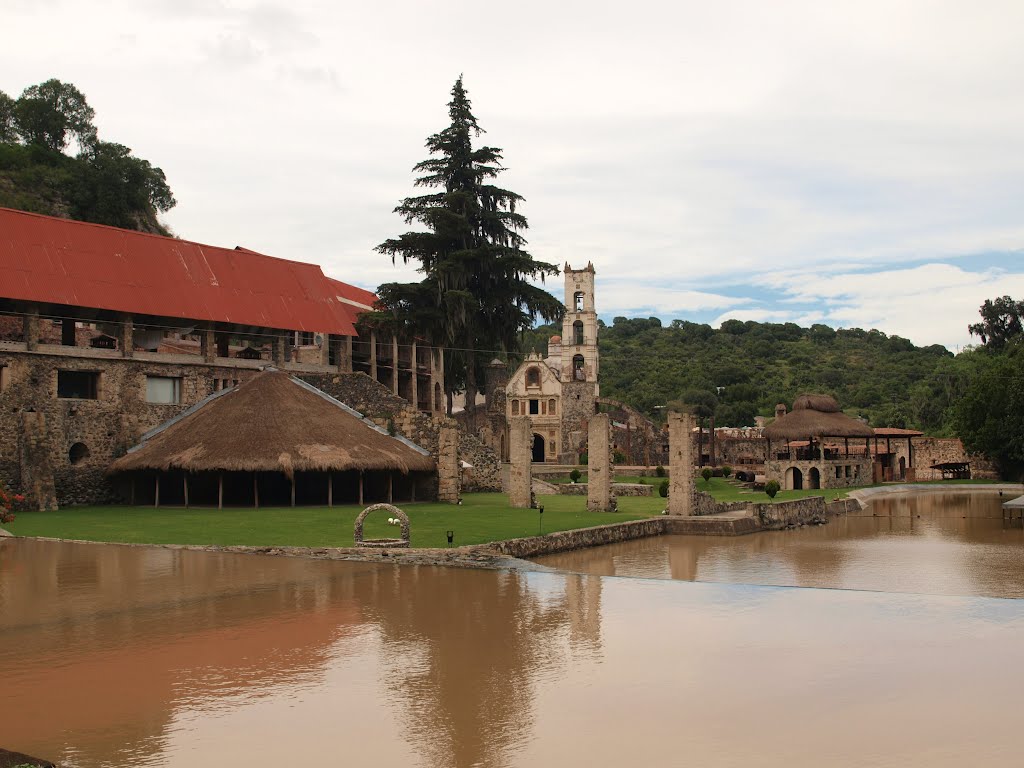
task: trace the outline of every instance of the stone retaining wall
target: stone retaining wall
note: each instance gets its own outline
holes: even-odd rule
[[[611,486],[613,496],[652,496],[653,486],[642,484],[614,483]],[[557,493],[561,495],[581,495],[586,496],[588,493],[588,484],[584,483],[563,483],[559,484],[553,484],[557,489]]]
[[[526,558],[535,556],[579,549],[665,534],[665,518],[655,518],[646,520],[629,521],[590,528],[558,532],[539,536],[496,542],[488,546],[501,554],[516,558]]]

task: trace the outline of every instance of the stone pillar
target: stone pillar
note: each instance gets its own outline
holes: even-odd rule
[[[377,340],[375,332],[370,332],[370,351],[369,364],[370,368],[369,375],[375,381],[377,381]]]
[[[353,372],[352,361],[353,336],[345,336],[341,338],[338,366],[340,372]]]
[[[133,320],[132,315],[128,314],[120,315],[120,321],[118,339],[118,345],[120,349],[122,358],[132,358],[134,354],[133,331]]]
[[[200,337],[201,345],[201,353],[205,363],[215,363],[217,349],[216,344],[215,332],[212,326],[202,329]]]
[[[668,417],[669,427],[669,463],[670,479],[668,503],[668,512],[674,515],[691,516],[693,509],[693,471],[692,440],[693,418],[691,414],[683,414],[671,412]]]
[[[414,340],[411,343],[411,369],[412,367],[410,398],[412,407],[418,410],[418,376],[417,353],[417,346]]]
[[[533,436],[531,422],[528,416],[511,417],[510,432],[510,465],[508,489],[509,505],[514,508],[529,508],[531,504],[532,480],[532,444]]]
[[[393,394],[398,395],[399,391],[399,346],[397,336],[392,336],[392,390]]]
[[[23,334],[28,352],[37,350],[39,341],[39,320],[38,307],[32,305],[26,312],[23,317]]]
[[[588,492],[587,507],[588,511],[612,512],[611,475],[612,475],[609,414],[599,413],[591,417],[589,422],[588,445]]]
[[[454,504],[458,502],[460,489],[459,485],[458,434],[457,428],[453,426],[443,426],[439,431],[437,464],[438,468],[438,501]]]
[[[273,336],[272,351],[272,359],[275,366],[282,367],[286,361],[287,357],[286,341],[285,332],[279,331]]]
[[[319,364],[326,367],[330,365],[330,355],[331,335],[325,332],[321,334],[322,342],[319,351]]]
[[[19,459],[22,491],[30,508],[44,511],[57,509],[54,477],[50,457],[50,447],[47,439],[44,413],[31,411],[21,413],[21,438],[19,448]]]

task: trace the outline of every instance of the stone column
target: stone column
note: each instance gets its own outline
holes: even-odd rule
[[[284,331],[277,331],[273,338],[272,348],[273,352],[272,357],[274,365],[278,367],[282,367],[286,361],[287,351],[286,337]]]
[[[54,478],[50,457],[50,446],[47,438],[45,417],[43,413],[31,411],[21,413],[21,438],[19,448],[19,459],[22,491],[30,508],[44,511],[57,509],[57,503]]]
[[[412,368],[410,398],[412,407],[418,410],[418,376],[417,353],[417,346],[415,341],[411,341],[411,366]]]
[[[375,332],[370,332],[370,349],[369,364],[370,368],[369,375],[375,381],[377,381],[377,340]]]
[[[587,507],[588,511],[612,511],[611,476],[612,475],[610,437],[610,422],[608,413],[598,413],[591,417],[589,424],[588,445],[588,492]]]
[[[217,350],[215,332],[212,326],[208,326],[201,331],[200,339],[201,343],[201,353],[205,363],[215,363]]]
[[[118,339],[118,345],[120,348],[121,356],[125,358],[131,358],[134,354],[133,331],[133,320],[132,315],[128,314],[120,315],[120,321]]]
[[[439,434],[437,463],[438,467],[438,501],[455,504],[458,500],[460,489],[460,480],[458,453],[458,429],[453,426],[445,426],[440,428]]]
[[[392,390],[393,394],[398,395],[399,391],[399,346],[397,336],[392,336]]]
[[[532,480],[532,430],[530,418],[527,416],[511,417],[510,432],[510,465],[508,489],[509,505],[514,508],[529,508],[531,504]]]
[[[691,414],[683,414],[671,412],[668,417],[669,425],[669,463],[670,479],[668,505],[668,512],[674,515],[691,516],[693,511],[693,471],[692,440],[693,418]]]
[[[330,354],[331,336],[328,332],[321,333],[322,342],[319,351],[319,364],[326,367],[330,365]]]
[[[338,367],[340,372],[344,372],[351,373],[353,369],[352,366],[352,358],[353,336],[343,336],[340,341],[339,348]]]
[[[38,307],[32,304],[23,317],[23,334],[28,352],[37,350],[39,341],[39,320]]]

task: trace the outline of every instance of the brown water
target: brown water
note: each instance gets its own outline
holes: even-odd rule
[[[1008,499],[994,494],[935,494],[881,497],[859,512],[833,519],[826,525],[737,537],[674,536],[646,539],[539,558],[538,562],[569,572],[695,581],[869,590],[934,594],[1024,597],[1024,532],[1018,519],[1013,526],[1003,523],[1000,503]]]
[[[1017,660],[1024,645],[1024,601],[788,589],[568,575],[384,566],[112,546],[0,540],[0,745],[78,766],[236,766],[278,768],[297,765],[504,766],[1019,766],[1024,735],[1014,724],[1024,675]]]

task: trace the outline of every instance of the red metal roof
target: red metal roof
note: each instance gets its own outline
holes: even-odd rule
[[[0,208],[0,297],[46,304],[60,304],[140,314],[277,329],[355,335],[353,322],[360,308],[348,302],[369,306],[376,298],[372,293],[326,277],[319,266],[271,257],[245,249],[228,249],[144,233]]]

